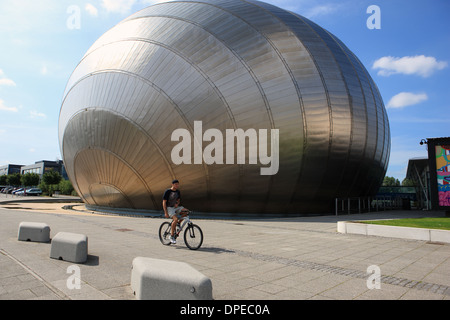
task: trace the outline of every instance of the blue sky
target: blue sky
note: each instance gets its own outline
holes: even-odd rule
[[[325,0],[267,0],[265,1],[307,17],[337,36],[359,57],[378,85],[388,112],[391,129],[392,149],[387,175],[396,177],[401,181],[405,177],[408,159],[427,156],[426,146],[419,145],[420,139],[450,136],[450,18],[450,1],[444,0],[419,1],[415,0],[345,0],[341,1]],[[11,163],[20,164],[30,164],[36,161],[61,159],[57,130],[59,113],[63,91],[70,75],[88,48],[106,31],[131,14],[158,1],[146,0],[44,0],[40,1],[24,0],[0,0],[0,165]],[[369,29],[366,24],[373,12],[367,13],[367,8],[375,4],[380,10],[380,29]]]

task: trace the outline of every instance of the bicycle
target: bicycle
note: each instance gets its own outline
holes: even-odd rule
[[[187,227],[184,233],[184,241],[187,247],[192,250],[196,250],[200,248],[203,242],[203,233],[201,229],[198,225],[193,224],[189,217],[190,211],[186,215],[182,217],[183,220],[181,224],[176,226],[176,230],[174,234],[176,240],[187,224]],[[166,222],[168,221],[162,223],[159,229],[159,239],[163,245],[170,245],[171,243],[170,239],[171,235],[171,228],[172,222]]]

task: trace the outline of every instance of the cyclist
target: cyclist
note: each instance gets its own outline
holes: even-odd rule
[[[164,192],[162,205],[166,218],[172,218],[173,220],[171,226],[171,238],[170,240],[172,244],[176,244],[175,232],[177,224],[182,222],[183,218],[188,214],[189,210],[180,205],[181,198],[179,188],[179,180],[173,180],[171,188],[168,189]]]

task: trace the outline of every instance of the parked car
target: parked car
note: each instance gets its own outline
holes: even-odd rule
[[[19,188],[14,190],[13,189],[12,194],[16,194],[16,195],[20,192],[24,190],[24,188]]]
[[[11,193],[14,188],[15,187],[7,187],[5,188],[4,188],[2,192],[6,194]]]
[[[5,193],[7,194],[11,194],[14,189],[14,187],[11,187],[7,189]]]
[[[30,196],[38,196],[42,194],[42,190],[38,188],[30,188],[25,191],[25,195]]]

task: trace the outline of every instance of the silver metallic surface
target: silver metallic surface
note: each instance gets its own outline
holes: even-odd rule
[[[161,209],[162,195],[174,177],[180,180],[184,206],[206,212],[276,213],[310,213],[330,210],[334,197],[375,195],[386,172],[390,150],[390,133],[387,115],[378,89],[367,71],[355,55],[336,37],[304,17],[261,2],[234,0],[201,0],[160,3],[133,14],[100,37],[87,52],[70,77],[64,94],[59,121],[60,147],[68,174],[79,195],[90,205],[143,209]],[[203,121],[203,130],[217,128],[223,132],[227,129],[279,129],[279,170],[276,175],[261,176],[259,165],[173,164],[170,154],[176,143],[171,141],[171,133],[178,128],[188,129],[193,135],[194,121]]]

